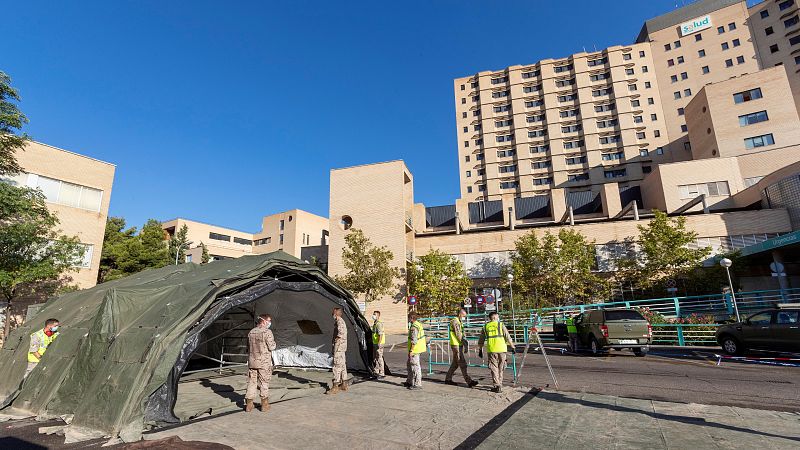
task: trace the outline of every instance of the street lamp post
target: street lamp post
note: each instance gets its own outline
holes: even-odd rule
[[[729,282],[731,297],[733,304],[736,316],[737,322],[741,322],[737,303],[730,273],[730,267],[732,266],[732,262],[729,258],[724,258],[720,260],[720,265],[725,268]]]
[[[507,277],[509,285],[509,295],[511,303],[512,313],[512,327],[514,334],[515,341],[517,337],[516,334],[516,322],[515,317],[516,315],[515,310],[515,306],[513,296],[513,288],[512,284],[514,277],[512,273],[507,273]]]

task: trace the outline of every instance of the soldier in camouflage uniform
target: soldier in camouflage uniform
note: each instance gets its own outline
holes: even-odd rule
[[[269,410],[268,396],[269,384],[273,367],[271,353],[276,349],[276,345],[273,334],[270,329],[272,320],[269,314],[259,315],[258,325],[248,333],[249,352],[248,363],[248,383],[245,397],[246,401],[245,412],[251,412],[254,407],[254,400],[257,388],[260,392],[261,402],[261,411],[265,412]]]
[[[333,344],[333,381],[330,389],[325,393],[330,395],[338,393],[340,391],[348,391],[346,364],[347,336],[347,327],[342,315],[342,308],[334,308],[332,313],[334,321]]]

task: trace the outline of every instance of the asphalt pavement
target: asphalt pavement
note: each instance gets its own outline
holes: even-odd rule
[[[557,350],[547,353],[561,391],[580,392],[660,401],[732,406],[794,412],[800,411],[800,367],[793,367],[726,361],[718,365],[712,349],[672,348],[653,348],[646,357],[635,357],[631,351],[612,351],[603,356],[563,353]],[[531,348],[519,377],[519,384],[539,388],[550,388],[554,387],[542,355]],[[398,344],[384,354],[391,372],[405,374],[407,353],[404,346]],[[423,376],[431,380],[444,381],[447,365],[433,365],[433,374],[428,374],[428,366],[426,358],[423,363]],[[489,369],[470,366],[469,373],[483,384],[491,384]],[[454,381],[462,383],[460,371],[456,371]],[[510,384],[512,379],[510,371],[506,374],[506,381]],[[519,352],[516,356],[518,366],[523,356]]]

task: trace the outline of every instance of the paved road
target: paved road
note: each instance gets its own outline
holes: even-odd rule
[[[627,351],[613,351],[605,356],[574,355],[549,352],[549,358],[561,389],[565,391],[591,393],[663,401],[733,406],[795,412],[800,410],[800,367],[789,367],[731,362],[724,362],[718,367],[715,360],[705,359],[711,352],[694,352],[684,349],[654,349],[647,357],[640,358]],[[541,354],[530,352],[520,375],[520,385],[547,388],[552,382]],[[393,372],[405,374],[405,348],[398,345],[386,353],[386,360]],[[483,383],[490,383],[489,370],[481,368],[470,368],[470,373]],[[442,381],[448,366],[434,366],[434,374],[425,377]],[[463,382],[458,371],[454,381]],[[427,374],[427,363],[424,368]]]

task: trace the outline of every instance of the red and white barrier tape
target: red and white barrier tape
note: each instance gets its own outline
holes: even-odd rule
[[[747,357],[723,355],[714,354],[714,355],[718,360],[716,366],[720,366],[723,359],[740,361],[757,363],[781,365],[795,367],[800,367],[800,358],[778,357]]]

